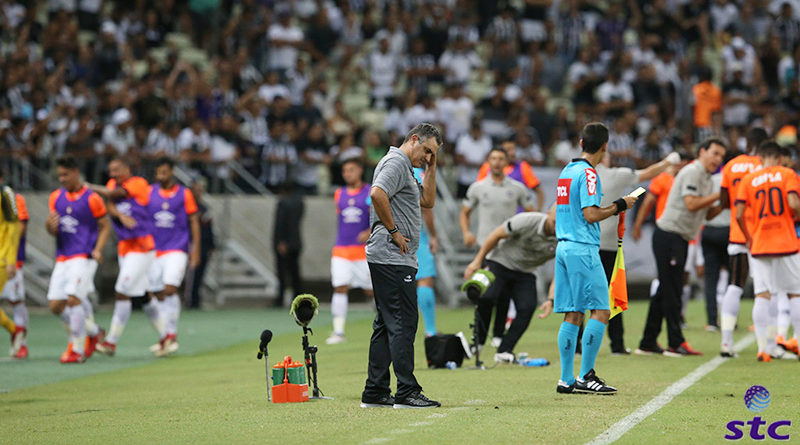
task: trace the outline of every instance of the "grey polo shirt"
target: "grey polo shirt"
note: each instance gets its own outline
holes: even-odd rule
[[[712,193],[713,185],[711,175],[699,161],[694,161],[682,169],[676,176],[668,197],[662,216],[657,220],[656,224],[660,229],[677,234],[687,241],[694,239],[698,234],[705,220],[709,207],[692,212],[687,209],[684,199],[685,196],[705,196]]]
[[[411,240],[408,244],[410,250],[404,255],[397,246],[393,243],[386,227],[380,221],[372,204],[370,208],[370,226],[372,230],[366,246],[366,256],[369,263],[408,266],[418,268],[416,254],[418,247],[422,220],[420,200],[421,186],[413,176],[413,167],[409,158],[398,147],[390,147],[389,151],[376,166],[372,182],[372,187],[377,187],[383,190],[389,197],[390,209],[395,223],[402,234]]]
[[[601,200],[601,207],[606,207],[612,205],[612,203],[624,195],[630,192],[640,182],[638,173],[630,168],[610,168],[600,164],[595,167],[603,190],[603,196]],[[615,215],[600,221],[600,250],[617,251],[617,242],[618,240],[617,231],[619,216]]]
[[[556,237],[545,235],[544,226],[548,215],[538,212],[523,212],[508,219],[502,224],[508,237],[501,240],[495,248],[487,255],[486,259],[494,261],[511,270],[528,273],[534,273],[537,267],[555,257]]]
[[[478,218],[477,243],[482,244],[493,230],[510,217],[516,214],[518,207],[525,207],[530,205],[530,196],[524,184],[507,176],[497,185],[490,175],[485,178],[470,185],[462,204],[471,210],[477,210]]]

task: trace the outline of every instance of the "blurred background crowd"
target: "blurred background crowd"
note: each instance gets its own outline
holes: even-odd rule
[[[744,131],[751,125],[761,125],[785,144],[796,146],[796,125],[800,111],[800,0],[522,0],[500,1],[458,0],[0,0],[0,162],[10,181],[20,189],[40,187],[36,172],[49,172],[57,156],[68,153],[80,159],[89,180],[101,180],[107,159],[116,154],[130,155],[143,169],[158,156],[173,156],[186,171],[207,177],[212,191],[221,191],[227,181],[243,191],[275,190],[288,182],[308,194],[329,193],[331,183],[340,183],[338,164],[344,159],[360,156],[370,167],[415,124],[426,120],[441,124],[447,136],[443,166],[451,181],[463,187],[473,181],[491,146],[507,140],[516,142],[515,158],[537,166],[562,166],[578,154],[578,131],[587,121],[604,121],[611,130],[609,149],[614,165],[642,168],[674,150],[687,151],[702,138],[715,135],[744,150]]]

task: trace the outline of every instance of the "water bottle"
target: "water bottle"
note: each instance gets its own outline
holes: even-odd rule
[[[445,367],[450,370],[454,370],[457,368],[457,364],[453,361],[447,361]]]
[[[521,366],[530,367],[543,367],[549,365],[549,361],[544,358],[526,358],[523,362],[521,359],[520,364]]]

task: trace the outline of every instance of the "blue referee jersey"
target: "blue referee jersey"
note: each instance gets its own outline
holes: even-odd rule
[[[600,226],[598,222],[590,223],[586,221],[582,209],[591,206],[600,206],[602,191],[597,172],[587,160],[579,158],[573,160],[562,170],[557,183],[557,201],[556,236],[559,241],[569,241],[600,247]]]

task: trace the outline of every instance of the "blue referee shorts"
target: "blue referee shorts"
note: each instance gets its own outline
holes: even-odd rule
[[[559,241],[556,248],[555,267],[555,285],[554,312],[558,313],[575,312],[584,312],[588,310],[609,310],[609,291],[605,273],[600,257],[598,247],[569,241]]]
[[[425,278],[431,278],[436,277],[436,270],[434,257],[430,250],[428,237],[424,229],[421,233],[419,245],[417,252],[418,268],[415,279],[417,280]]]

